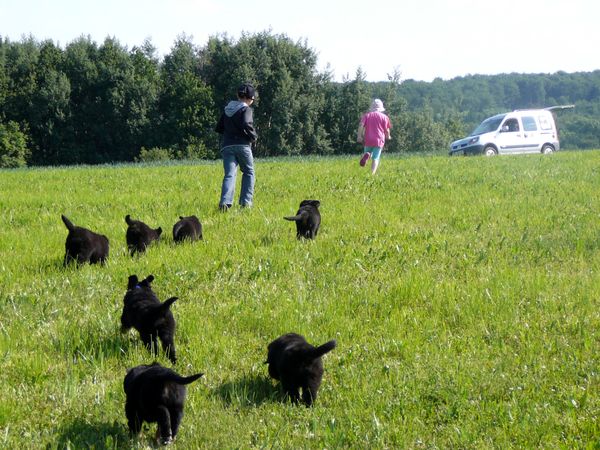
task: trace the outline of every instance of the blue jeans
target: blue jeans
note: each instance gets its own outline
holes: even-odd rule
[[[239,203],[242,206],[251,206],[252,204],[255,180],[252,151],[250,145],[232,145],[221,149],[223,159],[224,175],[222,186],[221,197],[219,205],[232,205],[233,201],[237,171],[238,164],[242,173],[242,179]]]

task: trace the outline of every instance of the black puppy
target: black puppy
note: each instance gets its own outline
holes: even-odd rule
[[[65,254],[63,264],[65,267],[72,261],[76,260],[78,264],[88,262],[92,264],[100,262],[104,264],[109,254],[109,241],[107,237],[96,233],[82,227],[76,226],[65,216],[61,215],[62,220],[69,231],[65,245]]]
[[[173,238],[175,242],[180,242],[186,239],[193,241],[198,240],[202,240],[202,226],[198,218],[194,215],[185,217],[180,216],[180,220],[174,225],[173,230]]]
[[[142,365],[129,369],[124,379],[124,389],[126,396],[125,410],[130,433],[138,435],[141,430],[143,422],[158,422],[156,437],[162,445],[167,445],[175,439],[182,419],[186,394],[186,386],[199,378],[204,374],[200,373],[184,378],[172,370],[155,363],[151,365]]]
[[[176,354],[174,342],[174,337],[176,325],[170,306],[176,301],[178,297],[172,297],[161,303],[151,288],[150,284],[154,279],[153,275],[150,275],[139,283],[137,275],[130,275],[128,282],[128,287],[124,299],[124,305],[121,318],[122,332],[127,332],[132,326],[138,331],[145,346],[156,353],[158,348],[158,339],[160,339],[164,351],[172,362],[176,363]]]
[[[321,221],[321,217],[319,211],[320,201],[316,200],[303,200],[301,203],[296,215],[291,217],[283,217],[287,220],[296,222],[297,234],[297,238],[314,239],[317,235]]]
[[[280,380],[285,393],[289,396],[293,403],[297,403],[300,397],[298,389],[302,388],[302,399],[306,406],[311,406],[316,399],[323,375],[323,367],[321,356],[336,348],[336,341],[332,340],[316,348],[307,342],[303,336],[295,333],[289,333],[278,338],[269,344],[267,361],[269,374],[273,379]]]
[[[126,215],[125,220],[128,225],[126,233],[126,241],[132,257],[136,252],[143,253],[152,241],[159,239],[162,232],[162,228],[153,229],[143,222],[131,219],[130,215]]]

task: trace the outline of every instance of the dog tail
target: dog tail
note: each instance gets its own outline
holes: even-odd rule
[[[182,385],[186,385],[191,383],[195,381],[204,375],[204,373],[199,373],[186,377],[182,376],[171,370],[166,370],[158,375],[158,378],[164,382],[169,382],[176,383]]]
[[[65,215],[61,215],[61,218],[66,227],[69,231],[73,231],[75,227],[75,226]]]
[[[175,373],[174,373],[169,377],[168,381],[171,381],[181,385],[186,385],[191,383],[202,377],[205,374],[201,373],[198,373],[190,376],[184,377],[179,375]]]
[[[129,225],[133,224],[132,223],[132,221],[129,214],[125,216],[125,222]]]
[[[334,349],[337,345],[336,340],[331,340],[324,344],[311,350],[308,355],[310,360],[311,359],[316,359],[320,357]]]
[[[160,306],[160,308],[163,312],[164,311],[168,310],[173,303],[179,298],[177,297],[171,297],[163,302]]]
[[[290,221],[298,221],[303,220],[304,216],[305,218],[308,213],[306,211],[302,211],[302,212],[298,214],[295,216],[285,216],[284,219]]]

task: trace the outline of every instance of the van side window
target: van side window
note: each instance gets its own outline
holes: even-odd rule
[[[517,119],[513,118],[506,120],[503,127],[503,129],[504,129],[509,132],[518,132],[519,130],[519,125]]]
[[[523,116],[522,118],[523,126],[525,131],[537,131],[537,127],[536,122],[534,117],[530,116]]]
[[[540,126],[542,130],[550,130],[552,129],[552,125],[548,119],[548,117],[544,115],[540,115],[538,118],[539,120]]]

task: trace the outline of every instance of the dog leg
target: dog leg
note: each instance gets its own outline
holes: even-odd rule
[[[63,267],[69,266],[68,265],[73,259],[73,257],[67,252],[64,257],[63,263]]]
[[[157,355],[159,351],[158,336],[158,335],[153,333],[151,336],[152,340],[151,346],[151,350],[154,355]]]
[[[316,400],[317,396],[318,388],[318,384],[317,386],[311,385],[307,385],[309,386],[304,386],[302,389],[302,399],[306,406],[308,407],[312,406],[313,402]]]
[[[158,422],[157,435],[157,440],[163,445],[169,444],[172,440],[171,423],[169,410],[164,406],[158,406],[158,417],[157,424]]]
[[[294,384],[286,383],[282,382],[282,386],[287,395],[293,404],[297,404],[298,403],[300,398],[298,386],[292,385]]]
[[[168,334],[160,334],[159,337],[162,344],[163,350],[172,363],[176,363],[177,357],[176,359],[176,354],[175,347],[172,336]]]
[[[142,424],[137,414],[135,407],[128,402],[126,402],[125,408],[126,412],[126,416],[128,421],[128,427],[131,435],[137,435],[141,432]]]
[[[80,266],[89,261],[87,255],[84,255],[80,253],[76,256],[77,265]]]
[[[140,337],[145,346],[151,353],[155,355],[157,353],[158,347],[157,336],[152,334],[140,334]]]
[[[181,421],[183,417],[183,410],[177,409],[178,410],[171,409],[170,411],[171,423],[171,430],[173,441],[176,437]]]

